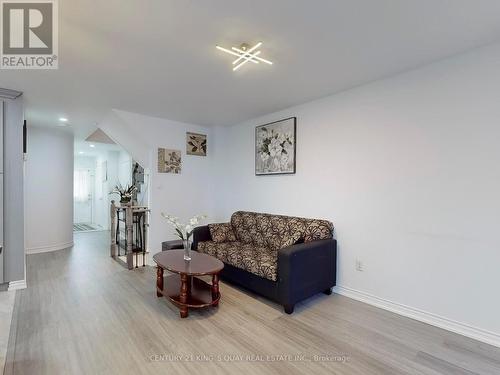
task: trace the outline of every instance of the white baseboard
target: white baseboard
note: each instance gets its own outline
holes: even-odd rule
[[[8,291],[18,290],[27,288],[27,285],[25,280],[20,280],[16,281],[13,281],[9,282]]]
[[[72,241],[70,242],[52,245],[36,247],[28,248],[26,250],[26,254],[33,254],[42,253],[61,250],[69,248],[73,246],[74,242]]]
[[[440,316],[401,304],[377,297],[364,292],[359,291],[346,287],[336,286],[333,292],[392,312],[456,333],[500,348],[500,334],[494,333]]]

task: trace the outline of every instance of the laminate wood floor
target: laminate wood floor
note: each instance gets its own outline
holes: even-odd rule
[[[10,330],[11,321],[13,310],[14,303],[15,293],[14,291],[0,291],[0,373],[3,373],[6,356],[7,349]]]
[[[500,349],[337,295],[318,295],[298,305],[293,315],[283,314],[281,307],[228,284],[221,283],[222,300],[218,309],[191,311],[188,319],[180,319],[178,309],[165,300],[155,297],[155,269],[149,266],[129,272],[109,257],[107,232],[76,233],[74,248],[62,251],[27,256],[28,288],[16,293],[5,371],[7,375],[60,374],[301,374],[500,374]]]

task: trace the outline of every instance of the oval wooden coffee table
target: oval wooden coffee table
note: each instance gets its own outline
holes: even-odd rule
[[[154,255],[153,259],[157,265],[157,297],[165,296],[173,303],[180,308],[180,317],[185,319],[188,315],[188,308],[199,308],[211,306],[217,306],[221,297],[219,289],[219,273],[223,269],[224,265],[221,261],[209,255],[193,251],[191,254],[191,260],[186,262],[183,258],[184,250],[168,250]],[[212,285],[196,276],[212,275]],[[164,277],[164,270],[167,270],[175,274]]]

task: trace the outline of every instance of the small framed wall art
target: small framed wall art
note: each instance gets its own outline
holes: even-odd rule
[[[181,150],[174,150],[162,148],[158,148],[158,173],[172,173],[177,174],[181,173],[182,166],[181,155]]]
[[[186,135],[186,152],[188,155],[207,156],[207,135],[202,134],[187,132]]]

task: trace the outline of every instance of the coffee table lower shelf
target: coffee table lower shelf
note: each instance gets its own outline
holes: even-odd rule
[[[218,305],[220,298],[220,293],[218,289],[218,281],[216,287],[195,276],[182,275],[186,279],[186,284],[183,297],[183,285],[181,275],[177,274],[172,274],[163,278],[163,290],[157,284],[157,297],[163,296],[169,299],[174,304],[180,308],[180,314],[183,319],[188,316],[188,308],[201,308]]]

